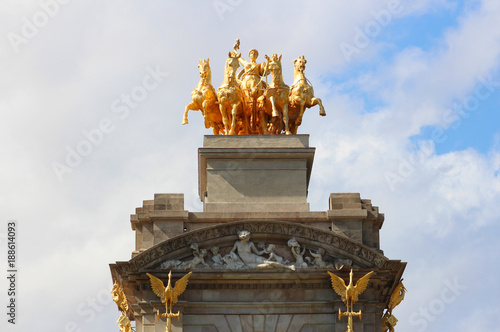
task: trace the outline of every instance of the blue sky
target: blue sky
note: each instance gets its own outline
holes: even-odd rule
[[[307,59],[306,75],[325,106],[327,117],[319,117],[317,107],[307,110],[298,133],[309,134],[316,153],[308,196],[312,211],[328,210],[328,195],[333,192],[358,192],[386,214],[380,244],[387,257],[409,262],[404,277],[409,292],[404,302],[395,311],[398,331],[499,331],[496,322],[500,308],[494,295],[500,292],[495,276],[500,272],[497,261],[500,206],[500,28],[500,3],[496,0],[470,1],[425,0],[307,1],[258,1],[236,0],[160,1],[5,0],[0,3],[0,180],[0,247],[5,245],[7,220],[16,220],[19,226],[20,314],[16,327],[0,321],[2,331],[25,331],[38,321],[38,331],[109,331],[116,328],[117,310],[109,295],[110,283],[109,263],[130,258],[135,239],[128,220],[137,207],[157,193],[185,193],[185,210],[199,211],[203,208],[197,194],[197,150],[208,133],[198,112],[189,113],[189,125],[181,126],[182,113],[198,80],[198,59],[210,57],[215,88],[222,83],[223,64],[237,37],[241,40],[242,55],[257,47],[262,62],[265,54],[282,53],[285,81],[292,80],[292,60],[303,54]],[[6,279],[0,278],[0,292],[7,288]],[[125,99],[136,92],[135,100]]]

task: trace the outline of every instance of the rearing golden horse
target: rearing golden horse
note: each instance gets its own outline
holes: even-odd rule
[[[221,86],[217,90],[217,99],[218,97],[220,111],[224,125],[227,134],[231,135],[242,134],[248,134],[248,127],[247,116],[244,110],[245,104],[244,95],[239,82],[236,77],[236,73],[237,69],[240,65],[238,59],[240,55],[230,51],[225,64],[224,78]]]
[[[282,76],[281,55],[278,58],[277,54],[273,54],[271,60],[266,54],[265,57],[267,60],[267,68],[272,74],[272,78],[271,82],[266,89],[263,94],[258,100],[260,110],[260,126],[264,134],[280,134],[282,130],[282,123],[284,126],[285,134],[289,135],[291,133],[289,129],[288,108],[289,98],[289,86],[285,84]]]
[[[221,114],[217,102],[216,92],[211,82],[211,69],[209,63],[209,58],[206,60],[199,60],[200,80],[198,84],[191,94],[191,102],[186,105],[184,114],[182,124],[188,124],[188,110],[200,110],[204,117],[205,121],[205,127],[208,128],[212,127],[214,135],[224,134],[224,127]]]
[[[304,56],[298,58],[294,60],[294,81],[290,91],[289,102],[289,111],[290,129],[292,134],[296,134],[298,126],[302,123],[303,114],[306,108],[311,108],[312,106],[319,105],[320,110],[319,114],[322,116],[326,115],[321,99],[315,97],[312,85],[309,82],[304,73],[307,61]]]

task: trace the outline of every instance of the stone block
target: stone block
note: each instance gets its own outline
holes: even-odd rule
[[[242,324],[239,315],[225,315],[225,317],[227,321],[232,332],[243,332]]]
[[[253,328],[255,332],[264,332],[265,320],[265,316],[263,315],[253,315]]]
[[[157,193],[154,197],[154,210],[158,210],[179,211],[184,211],[184,194],[178,194],[168,193],[170,194],[162,193]]]
[[[204,212],[217,212],[292,211],[296,212],[309,211],[309,205],[307,201],[307,192],[315,148],[309,148],[307,134],[295,136],[270,136],[260,137],[253,136],[235,137],[206,137],[203,148],[199,148],[199,188],[200,198],[204,202]]]
[[[287,332],[288,330],[288,328],[292,319],[293,315],[283,314],[281,315],[279,315],[278,321],[276,327],[276,332]]]
[[[275,332],[279,316],[280,315],[266,315],[265,318],[265,324],[264,331],[267,332]]]
[[[241,324],[243,332],[253,332],[253,319],[252,315],[240,315]]]
[[[184,225],[183,221],[167,220],[169,221],[154,221],[153,224],[154,244],[158,244],[175,236],[183,233],[183,229]]]

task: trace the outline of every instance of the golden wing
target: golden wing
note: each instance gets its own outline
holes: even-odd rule
[[[355,286],[354,287],[353,298],[353,302],[357,302],[358,300],[358,295],[359,295],[365,291],[368,285],[370,276],[373,274],[373,271],[370,272],[358,280]]]
[[[392,295],[391,296],[388,307],[390,311],[391,310],[394,309],[404,298],[406,290],[402,282],[403,278],[396,287]]]
[[[347,288],[343,279],[337,276],[329,271],[327,271],[331,278],[332,286],[332,287],[337,294],[340,295],[343,302],[346,302],[346,288]]]
[[[162,303],[165,303],[166,298],[165,297],[165,287],[162,281],[158,278],[148,273],[145,273],[150,277],[151,283],[151,285],[152,289],[157,296],[161,298]]]
[[[173,303],[177,303],[177,298],[184,292],[187,287],[188,281],[189,276],[193,273],[191,272],[190,272],[184,276],[176,282],[174,287],[172,297]]]

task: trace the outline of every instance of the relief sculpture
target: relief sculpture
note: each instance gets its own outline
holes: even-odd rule
[[[335,269],[339,270],[345,266],[352,266],[352,260],[333,257],[331,262],[325,261],[326,253],[324,248],[307,248],[299,244],[295,237],[290,238],[286,244],[282,244],[258,242],[256,245],[251,240],[251,231],[244,229],[237,231],[238,238],[230,249],[227,246],[222,252],[226,252],[225,256],[221,253],[221,249],[217,246],[212,246],[209,250],[200,248],[196,242],[190,244],[190,249],[192,249],[192,259],[186,260],[168,260],[161,263],[159,269],[178,269],[183,270],[202,269],[225,269],[234,270],[257,269],[283,269],[293,271],[300,269]],[[210,250],[211,257],[207,257]],[[282,256],[288,256],[288,258]]]

